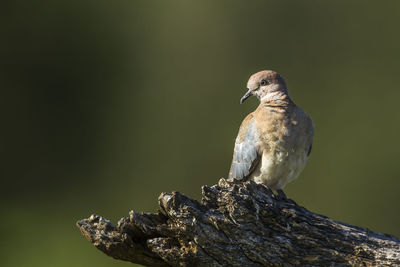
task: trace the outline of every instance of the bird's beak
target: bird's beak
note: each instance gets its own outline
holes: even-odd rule
[[[240,100],[240,104],[242,104],[245,100],[251,96],[252,96],[252,91],[249,89],[246,93]]]

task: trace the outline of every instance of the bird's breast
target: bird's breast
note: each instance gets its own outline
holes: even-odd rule
[[[263,156],[259,165],[252,175],[252,178],[257,182],[266,184],[273,189],[281,189],[290,181],[297,178],[306,165],[307,159],[307,146],[309,142],[306,131],[305,122],[296,114],[292,114],[288,112],[268,112],[264,113],[262,117],[257,120],[259,132],[259,154]]]

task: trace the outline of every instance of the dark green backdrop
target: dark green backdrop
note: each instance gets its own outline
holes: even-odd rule
[[[315,137],[314,148],[306,168],[299,179],[286,187],[286,193],[297,202],[311,210],[348,223],[400,236],[399,191],[400,187],[399,132],[400,3],[396,1],[94,1],[17,1],[2,4],[0,20],[1,90],[1,175],[0,266],[133,266],[106,257],[85,240],[75,226],[76,221],[93,213],[102,215],[115,221],[133,209],[137,211],[155,211],[160,192],[177,190],[199,199],[201,184],[212,185],[228,173],[234,141],[241,120],[258,105],[255,98],[239,106],[248,77],[261,69],[275,69],[286,78],[292,98],[311,115],[315,123]]]

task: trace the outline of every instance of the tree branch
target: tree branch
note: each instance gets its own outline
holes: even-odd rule
[[[277,196],[266,186],[249,181],[244,183],[236,183],[221,179],[218,185],[202,187],[202,204],[178,192],[170,194],[162,193],[159,198],[160,211],[156,213],[138,213],[131,211],[128,217],[122,218],[115,227],[107,220],[96,215],[78,222],[77,225],[85,237],[104,253],[114,258],[150,266],[269,266],[273,265],[330,266],[352,266],[356,265],[369,266],[400,266],[400,241],[395,236],[372,232],[366,229],[334,221],[324,216],[310,212],[284,196]]]

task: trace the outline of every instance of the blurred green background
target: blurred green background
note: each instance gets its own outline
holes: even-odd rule
[[[182,1],[10,1],[2,4],[0,20],[1,24],[1,147],[2,155],[1,182],[0,266],[134,266],[129,263],[114,260],[104,255],[83,238],[75,225],[76,221],[95,213],[116,221],[133,209],[137,211],[157,211],[157,196],[164,191],[180,191],[199,200],[201,184],[212,185],[227,174],[230,165],[235,137],[242,119],[258,105],[255,98],[239,106],[248,77],[261,69],[275,69],[286,78],[292,98],[311,115],[315,123],[315,143],[308,164],[300,179],[288,185],[285,191],[294,200],[309,209],[341,221],[400,236],[400,214],[398,208],[400,197],[399,132],[400,2],[392,1]]]

